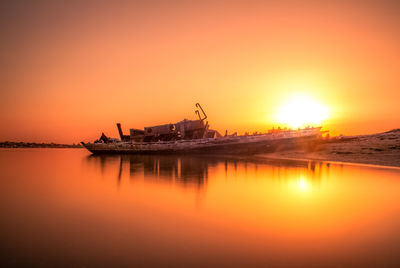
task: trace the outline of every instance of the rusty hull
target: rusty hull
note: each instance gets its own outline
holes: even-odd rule
[[[311,132],[306,134],[296,133],[289,133],[269,134],[249,136],[232,136],[217,138],[213,138],[190,140],[164,141],[154,142],[126,142],[104,143],[81,143],[84,147],[94,154],[158,154],[191,153],[216,154],[253,154],[267,152],[271,152],[284,149],[291,149],[297,147],[301,147],[308,146],[313,143],[318,141],[319,133]]]

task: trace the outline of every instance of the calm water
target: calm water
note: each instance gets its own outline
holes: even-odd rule
[[[80,149],[1,149],[0,154],[0,204],[1,220],[0,224],[2,265],[11,266],[58,267],[205,267],[289,267],[400,267],[400,170],[345,165],[284,161],[267,161],[255,158],[240,160],[231,158],[176,156],[121,156],[95,157]]]

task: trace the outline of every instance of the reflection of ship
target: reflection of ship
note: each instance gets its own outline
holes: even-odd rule
[[[120,136],[120,139],[110,138],[103,133],[99,140],[92,143],[81,143],[84,147],[94,154],[127,153],[174,153],[239,154],[250,154],[275,151],[280,148],[291,148],[306,145],[320,137],[322,133],[320,127],[316,128],[307,128],[295,130],[274,130],[264,134],[257,134],[239,136],[235,134],[222,136],[215,130],[210,129],[207,121],[205,122],[207,116],[197,102],[196,106],[202,111],[196,110],[199,120],[184,120],[174,124],[169,124],[150,127],[145,127],[144,130],[134,129],[130,129],[130,135],[124,135],[121,128],[120,124],[117,124]]]
[[[237,169],[241,167],[245,169],[249,166],[254,170],[263,170],[267,169],[273,171],[275,176],[279,177],[280,172],[284,172],[281,175],[285,178],[287,169],[301,171],[302,174],[306,174],[310,178],[319,177],[322,163],[290,160],[267,159],[259,157],[236,157],[200,156],[154,155],[131,155],[124,154],[120,155],[91,155],[86,158],[88,162],[99,166],[103,174],[108,167],[115,168],[115,174],[118,174],[118,181],[121,181],[126,166],[128,165],[129,169],[129,175],[131,179],[142,177],[147,180],[168,181],[173,181],[179,185],[200,188],[207,184],[209,176],[210,169],[224,168],[226,174],[232,172],[236,173]],[[325,167],[329,169],[329,164]]]
[[[200,157],[178,157],[162,155],[94,155],[87,157],[88,161],[99,163],[103,171],[107,165],[114,163],[119,160],[119,167],[118,180],[121,180],[124,165],[129,164],[129,173],[131,178],[141,174],[147,179],[162,178],[169,180],[172,179],[179,184],[184,185],[189,185],[200,186],[206,184],[208,177],[208,168],[214,166],[219,162]]]

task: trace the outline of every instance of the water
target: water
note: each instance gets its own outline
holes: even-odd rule
[[[400,267],[400,170],[360,166],[287,161],[268,161],[257,158],[239,159],[222,157],[162,156],[91,156],[84,149],[1,149],[0,154],[0,176],[1,248],[2,264],[6,266],[55,267],[286,267]]]

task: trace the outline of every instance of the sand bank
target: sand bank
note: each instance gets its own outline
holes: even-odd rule
[[[293,159],[314,160],[323,161],[346,162],[367,164],[400,167],[400,129],[396,129],[387,132],[369,135],[365,135],[346,137],[342,139],[333,139],[317,145],[312,151],[298,150],[291,150],[276,152],[268,154],[264,154],[261,156],[268,158]]]

